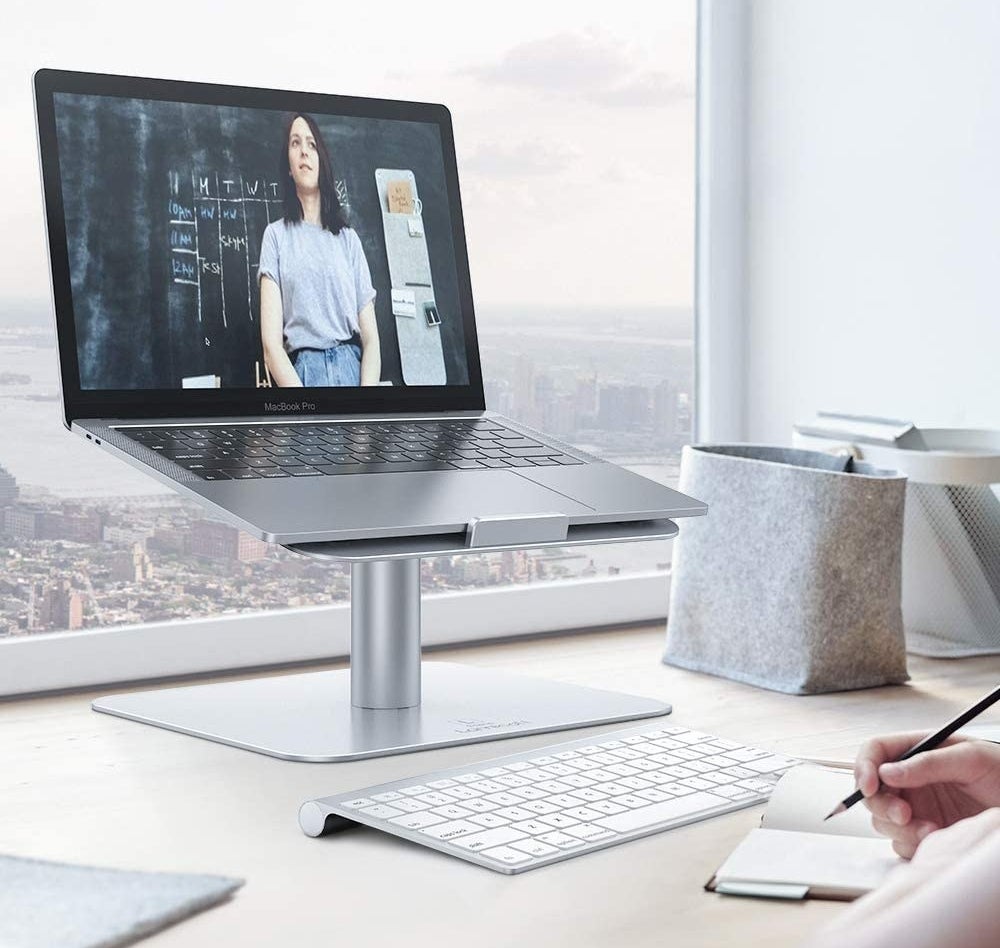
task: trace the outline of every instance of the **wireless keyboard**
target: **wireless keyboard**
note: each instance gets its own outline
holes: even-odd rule
[[[766,801],[779,777],[797,762],[769,751],[680,727],[644,725],[550,746],[457,768],[427,774],[305,802],[298,815],[305,834],[315,836],[361,823],[503,873],[517,873]]]

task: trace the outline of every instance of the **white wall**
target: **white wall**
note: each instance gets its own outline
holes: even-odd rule
[[[923,425],[1000,426],[1000,56],[1000,4],[990,0],[752,0],[749,21],[750,64],[747,103],[747,363],[744,385],[746,437],[787,441],[791,424],[821,407],[907,417]]]

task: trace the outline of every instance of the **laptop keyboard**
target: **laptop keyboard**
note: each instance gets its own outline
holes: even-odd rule
[[[117,429],[121,433],[206,480],[219,480],[332,475],[402,471],[462,470],[583,464],[580,460],[490,419],[408,422],[380,422],[329,424],[282,424],[202,426],[160,426]]]

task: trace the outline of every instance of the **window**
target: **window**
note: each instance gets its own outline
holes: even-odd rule
[[[309,6],[327,30],[371,36],[371,43],[338,44],[338,63],[286,71],[268,54],[249,64],[244,54],[262,39],[256,16],[205,9],[199,33],[226,37],[208,70],[196,70],[166,37],[142,35],[143,70],[159,74],[448,102],[454,114],[488,406],[666,483],[676,479],[680,445],[690,439],[693,391],[694,110],[695,7],[693,3],[666,5],[649,18],[647,4],[619,4],[613,24],[602,4],[557,4],[478,36],[460,29],[448,3],[428,4],[397,38],[338,11],[336,24],[323,4]],[[348,571],[268,546],[204,516],[202,510],[70,435],[62,428],[38,189],[25,186],[7,195],[8,213],[24,225],[7,229],[0,324],[0,638],[330,604],[349,597]],[[628,545],[430,559],[424,562],[424,589],[443,591],[664,570],[670,557],[666,544]],[[19,10],[27,39],[0,68],[16,110],[10,119],[23,143],[33,140],[28,87],[31,68],[94,41],[104,50],[133,46],[132,18],[88,17],[67,2],[64,16],[52,17],[51,7]],[[266,32],[269,49],[286,48],[293,25],[275,19]],[[7,181],[26,177],[23,156],[9,150],[0,159]],[[133,61],[101,62],[102,71],[135,71]]]

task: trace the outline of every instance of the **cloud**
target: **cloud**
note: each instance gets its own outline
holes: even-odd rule
[[[496,62],[463,68],[459,74],[470,76],[482,82],[537,92],[547,92],[586,99],[601,105],[617,107],[649,107],[662,106],[691,95],[691,90],[664,71],[637,68],[637,55],[624,42],[592,34],[562,33],[520,44],[510,49]]]
[[[642,107],[656,107],[692,97],[692,92],[685,83],[661,71],[651,71],[633,77],[624,83],[597,93],[593,96],[595,101],[611,106]]]
[[[506,177],[547,175],[558,173],[570,167],[579,155],[577,150],[557,142],[534,140],[519,143],[489,142],[481,145],[461,163],[463,171],[481,175]]]

